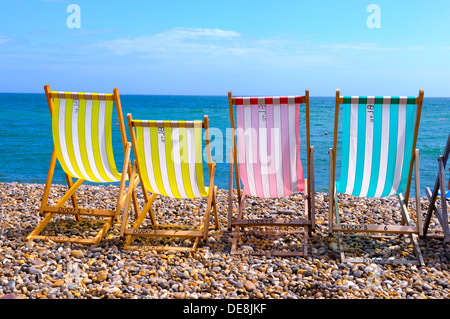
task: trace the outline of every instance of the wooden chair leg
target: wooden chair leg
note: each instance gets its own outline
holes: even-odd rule
[[[328,226],[328,230],[331,235],[333,231],[333,215],[334,215],[333,211],[335,208],[336,201],[335,200],[335,187],[334,182],[333,161],[333,150],[331,147],[329,150],[329,207]]]
[[[50,164],[46,181],[44,189],[44,193],[42,199],[40,209],[40,213],[39,211],[40,216],[44,216],[44,212],[43,211],[45,206],[47,206],[49,193],[50,191],[52,181],[55,167],[57,158],[56,152],[54,148],[53,149],[51,157]]]
[[[220,230],[219,217],[218,218],[217,203],[217,186],[215,186],[214,189],[213,206],[213,211],[215,222],[215,230]]]
[[[229,173],[229,177],[228,198],[228,210],[227,227],[228,231],[231,231],[231,225],[233,209],[233,155],[232,148],[230,148],[230,154]]]
[[[73,181],[71,176],[70,176],[66,173],[65,175],[68,187],[69,190],[73,185]],[[78,208],[76,193],[74,192],[71,197],[72,203],[73,208]],[[80,221],[80,217],[79,215],[75,215],[75,218],[78,223]]]
[[[439,163],[439,177],[440,181],[439,182],[440,186],[441,198],[440,203],[441,201],[441,209],[442,223],[441,225],[443,229],[444,237],[444,242],[450,242],[449,222],[448,217],[448,211],[445,186],[445,172],[444,157],[440,156],[438,161]]]
[[[309,219],[311,220],[312,224],[310,228],[311,228],[311,232],[315,231],[315,184],[314,163],[314,147],[311,147],[310,156],[311,157],[310,162],[310,171],[311,169],[310,177],[309,186],[310,184],[309,191],[309,195],[310,193],[309,200],[309,204],[310,212]]]
[[[419,151],[420,150],[416,149],[415,154],[415,159],[414,163],[415,169],[415,187],[416,209],[416,223],[418,230],[418,236],[421,237],[423,236],[422,217],[422,213],[420,199],[420,185],[419,164]]]

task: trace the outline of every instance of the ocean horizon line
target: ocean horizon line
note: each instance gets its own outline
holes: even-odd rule
[[[141,96],[156,97],[154,96],[161,97],[167,96],[188,97],[227,97],[227,94],[223,95],[211,94],[155,94],[133,93],[124,93],[120,92],[120,96]],[[0,92],[0,94],[20,94],[41,95],[45,95],[45,92]],[[263,95],[251,94],[252,95],[246,94],[240,94],[234,96],[249,96],[253,97],[264,96],[289,96],[287,95],[279,95],[267,94]],[[450,98],[450,96],[424,96],[424,99],[430,98],[437,99],[446,99]],[[315,96],[310,94],[309,98],[335,98],[335,95],[329,96],[325,96],[319,95]],[[382,95],[373,95],[376,96],[384,96]],[[350,96],[348,93],[346,96]],[[298,94],[301,95],[303,94]]]

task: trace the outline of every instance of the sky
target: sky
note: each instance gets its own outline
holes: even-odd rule
[[[117,86],[122,94],[181,95],[225,95],[231,90],[236,95],[301,95],[308,88],[311,96],[334,96],[336,89],[340,89],[342,95],[417,95],[420,88],[430,97],[450,97],[450,0],[425,1],[421,0],[281,0],[277,1],[259,0],[166,0],[162,1],[74,0],[0,0],[0,92],[41,93],[45,84],[49,84],[53,90],[89,92],[110,92]]]

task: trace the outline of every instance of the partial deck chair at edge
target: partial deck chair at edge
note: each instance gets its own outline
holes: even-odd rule
[[[232,236],[231,254],[267,255],[272,256],[307,256],[308,236],[315,230],[314,205],[314,187],[313,158],[314,148],[310,146],[309,123],[309,93],[306,89],[304,96],[266,97],[232,97],[232,91],[228,93],[232,140],[233,144],[230,151],[229,178],[228,230]],[[265,199],[281,198],[303,192],[304,210],[300,219],[292,216],[282,217],[284,213],[294,213],[292,211],[276,210],[276,217],[244,218],[244,210],[246,199],[250,196]],[[269,247],[263,242],[259,249],[248,249],[242,245],[238,249],[238,243],[242,235],[258,233],[272,237],[301,235],[302,245],[291,247],[285,244],[285,248]],[[305,105],[306,129],[307,179],[303,175],[303,169],[300,157],[300,103]],[[233,165],[235,174],[238,207],[235,214],[233,188]],[[234,118],[234,109],[236,105],[236,124]],[[244,187],[241,191],[241,181]]]
[[[153,193],[150,198],[146,198],[144,206],[141,211],[137,210],[132,228],[128,227],[130,195],[128,199],[121,228],[121,237],[125,239],[124,249],[147,249],[159,251],[169,250],[191,252],[196,252],[200,243],[207,241],[210,229],[219,230],[219,224],[216,203],[216,195],[217,189],[214,182],[216,163],[211,161],[211,155],[208,118],[206,115],[203,121],[161,121],[133,120],[132,115],[128,113],[127,118],[135,159],[131,175],[132,179],[137,170],[140,177],[143,194]],[[207,197],[207,202],[203,220],[197,221],[192,220],[192,224],[158,224],[152,206],[158,195],[164,196],[180,200]],[[207,158],[208,162],[209,187],[205,187],[203,169],[202,133],[204,128]],[[169,238],[169,243],[163,245],[138,243],[134,245],[130,245],[134,237],[143,237],[148,239]],[[191,240],[192,245],[177,245],[173,241],[178,238],[185,238]],[[151,226],[142,225],[148,214],[150,218]],[[210,227],[211,210],[214,215],[215,222],[214,226]],[[186,215],[194,213],[189,211],[180,211],[177,213]],[[198,221],[201,225],[193,225]],[[159,214],[165,214],[161,210]]]
[[[416,148],[423,98],[423,90],[420,90],[418,97],[400,97],[340,96],[340,91],[336,90],[336,97],[333,148],[329,150],[330,165],[329,190],[329,218],[328,225],[330,233],[337,233],[341,261],[407,264],[424,265],[424,260],[421,254],[417,236],[422,236],[422,215],[420,203],[419,162],[419,152]],[[394,225],[366,224],[361,220],[356,223],[341,223],[337,193],[345,194],[360,198],[382,198],[392,195],[397,195],[399,201],[402,218],[401,225]],[[376,255],[371,257],[365,256],[353,258],[346,258],[343,240],[343,233],[352,236],[362,236],[373,240],[398,234],[398,238],[409,235],[416,259],[400,258],[393,256],[382,258]],[[342,135],[341,168],[340,181],[335,182],[337,141],[338,137],[339,110],[341,103],[343,108],[342,123]],[[415,175],[416,222],[414,226],[409,215],[408,202],[413,170]],[[404,253],[399,257],[405,257]]]
[[[450,240],[450,235],[448,215],[448,202],[449,198],[447,195],[450,191],[446,191],[445,184],[446,181],[445,176],[445,170],[449,155],[450,151],[450,135],[449,133],[447,140],[445,148],[443,155],[438,157],[438,172],[435,184],[433,190],[426,186],[426,194],[429,200],[429,205],[425,219],[424,224],[423,236],[426,237],[427,233],[430,223],[431,216],[434,211],[443,230],[443,236],[444,242],[448,243]],[[440,205],[438,205],[437,200],[438,196],[440,196]],[[437,236],[428,236],[431,237],[436,237],[441,238],[438,234]]]
[[[40,215],[45,216],[35,229],[27,236],[27,240],[35,239],[50,240],[57,242],[69,242],[83,244],[98,244],[112,224],[119,221],[121,211],[124,206],[127,195],[124,190],[128,174],[131,170],[129,159],[132,145],[127,141],[118,88],[113,89],[113,94],[67,92],[51,91],[48,84],[44,88],[52,120],[52,128],[54,145],[40,210]],[[84,208],[78,206],[76,192],[84,181],[103,183],[120,182],[117,198],[116,208],[112,210]],[[58,214],[65,215],[74,215],[76,222],[98,222],[103,225],[95,237],[85,238],[77,238],[61,235],[53,236],[39,235],[50,221]],[[57,158],[64,171],[69,189],[62,197],[55,206],[47,206]],[[112,112],[115,103],[124,151],[124,159],[122,173],[117,172],[112,147]],[[64,206],[69,199],[73,202],[71,207]],[[74,184],[72,178],[78,178]]]

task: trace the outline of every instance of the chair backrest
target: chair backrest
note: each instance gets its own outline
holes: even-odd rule
[[[398,97],[384,96],[349,96],[337,97],[336,107],[343,104],[342,129],[341,172],[340,179],[336,184],[337,192],[363,197],[373,197],[377,198],[402,193],[408,188],[411,182],[412,169],[420,118],[423,96],[423,90],[419,97],[403,96]],[[336,144],[337,130],[336,121],[334,135]]]
[[[117,170],[114,159],[112,143],[112,111],[115,103],[120,124],[123,145],[126,141],[123,118],[117,88],[113,94],[105,94],[49,91],[49,87],[45,87],[52,117],[52,128],[54,145],[58,159],[65,173],[73,177],[93,182],[113,182],[120,181],[121,175]]]
[[[202,138],[203,128],[205,128],[205,137],[208,155],[208,164],[211,158],[209,146],[208,123],[207,117],[202,121],[164,121],[132,120],[131,113],[127,116],[135,157],[142,184],[150,192],[174,198],[194,198],[207,196],[208,192],[204,182],[203,169],[203,157]],[[135,134],[133,127],[137,130]]]
[[[275,198],[288,196],[302,191],[304,187],[303,169],[300,157],[300,145],[299,120],[300,104],[306,104],[307,114],[307,146],[309,150],[309,96],[261,97],[232,97],[229,93],[230,116],[233,138],[237,134],[237,143],[233,151],[238,154],[239,171],[236,171],[236,181],[239,186],[239,178],[244,186],[244,194],[264,198]],[[234,121],[234,110],[232,106],[236,106],[236,127]],[[232,145],[236,144],[234,140]]]

